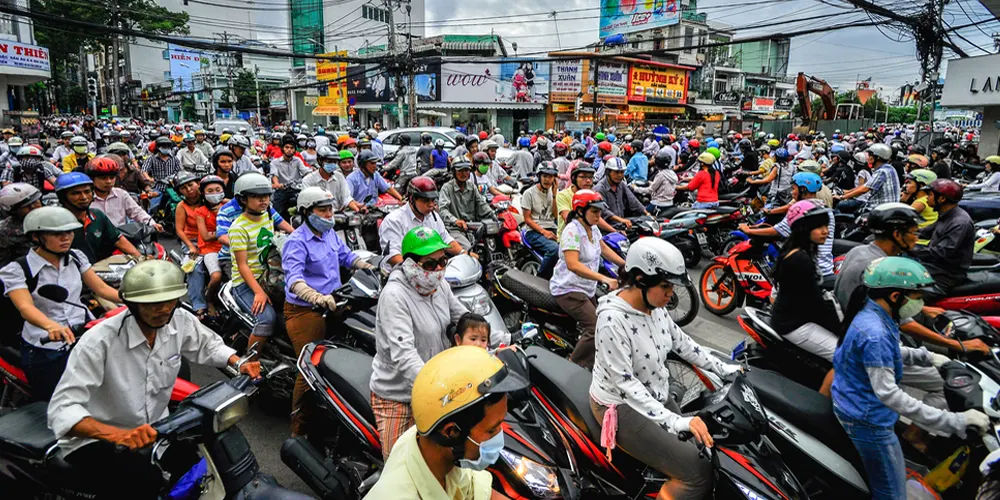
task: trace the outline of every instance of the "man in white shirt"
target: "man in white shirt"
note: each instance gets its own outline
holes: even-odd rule
[[[317,158],[318,168],[303,178],[302,183],[303,189],[309,187],[319,187],[334,195],[334,210],[341,211],[348,208],[356,212],[362,211],[362,207],[353,199],[350,188],[343,173],[338,170],[339,154],[327,145],[317,150]]]
[[[190,172],[207,171],[209,164],[209,159],[201,150],[196,147],[196,140],[194,134],[187,134],[184,138],[184,148],[180,149],[177,154],[177,158],[180,163],[183,170]]]
[[[156,442],[157,432],[149,425],[167,416],[171,391],[180,369],[182,356],[193,362],[220,367],[231,366],[252,377],[260,377],[259,362],[243,362],[219,336],[201,324],[193,314],[177,306],[179,299],[187,294],[183,270],[168,261],[154,260],[140,263],[125,273],[119,294],[130,310],[108,319],[81,336],[70,355],[65,376],[59,381],[48,408],[48,425],[59,439],[59,452],[88,483],[88,491],[92,490],[101,498],[118,496],[126,490],[131,498],[154,498],[162,484],[162,474],[157,466],[126,453],[115,453],[116,445],[122,445],[134,451]]]
[[[379,228],[379,237],[383,250],[383,254],[389,257],[386,262],[388,266],[392,267],[402,262],[401,248],[403,237],[412,229],[419,226],[423,226],[436,231],[449,246],[445,253],[452,256],[463,253],[462,247],[450,234],[437,210],[438,193],[435,182],[430,177],[418,176],[411,179],[408,188],[409,200],[407,204],[395,210],[385,217]]]

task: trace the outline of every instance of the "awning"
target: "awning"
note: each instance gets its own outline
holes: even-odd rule
[[[721,114],[725,113],[725,109],[721,106],[714,105],[692,104],[688,104],[688,106],[694,109],[696,113],[706,115],[712,115]]]
[[[337,106],[319,106],[314,108],[312,112],[312,116],[340,116],[340,111]]]
[[[445,113],[436,111],[423,109],[418,109],[416,114],[420,115],[438,117],[446,117],[449,116]]]
[[[496,109],[513,110],[517,109],[536,110],[543,110],[546,103],[510,103],[500,102],[478,103],[434,102],[420,102],[417,107],[419,113],[419,108],[432,109]]]
[[[390,103],[356,103],[353,107],[357,109],[361,109],[376,110],[381,109],[383,105],[387,105]]]

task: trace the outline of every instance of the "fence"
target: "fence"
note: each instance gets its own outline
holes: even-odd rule
[[[784,137],[791,133],[798,133],[795,129],[797,123],[793,120],[765,120],[750,118],[739,120],[710,121],[706,122],[699,120],[673,120],[662,123],[672,130],[692,129],[704,123],[706,136],[722,136],[732,130],[742,133],[754,133],[760,131],[774,134],[778,137]],[[819,120],[813,130],[822,131],[829,137],[837,130],[846,133],[867,129],[873,125],[874,119],[858,119],[854,120]]]

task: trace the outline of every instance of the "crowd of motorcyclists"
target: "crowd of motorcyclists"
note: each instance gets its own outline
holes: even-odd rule
[[[517,198],[525,245],[537,252],[534,273],[545,280],[557,306],[578,325],[570,360],[591,372],[590,409],[602,428],[599,444],[609,453],[617,447],[667,477],[656,498],[704,498],[714,489],[712,463],[699,458],[701,447],[713,448],[713,436],[701,417],[683,415],[666,364],[669,355],[730,380],[745,369],[693,341],[666,313],[676,290],[691,284],[683,253],[663,238],[640,237],[622,254],[609,247],[602,236],[630,229],[639,215],[664,221],[686,210],[716,211],[738,184],[762,201],[765,224],[738,227],[751,238],[781,243],[774,267],[771,326],[779,335],[833,367],[820,391],[831,397],[835,415],[860,455],[873,498],[906,498],[907,469],[900,440],[919,446],[925,431],[969,437],[993,428],[981,410],[949,411],[937,369],[949,361],[948,351],[993,353],[982,340],[960,341],[935,333],[927,323],[944,311],[931,305],[966,280],[974,257],[975,223],[959,204],[966,190],[1000,191],[1000,155],[977,160],[986,171],[980,180],[961,178],[959,162],[973,156],[964,140],[939,142],[928,157],[906,126],[887,126],[852,132],[786,134],[782,137],[760,131],[707,134],[705,124],[683,130],[526,131],[508,142],[499,131],[456,136],[454,147],[423,133],[417,146],[400,134],[398,151],[387,155],[375,129],[337,132],[291,124],[269,130],[245,128],[211,133],[192,124],[167,125],[84,117],[47,120],[49,139],[28,144],[8,128],[0,145],[0,279],[4,285],[3,316],[23,318],[14,345],[36,401],[50,400],[47,420],[65,461],[80,469],[98,497],[151,498],[162,488],[155,469],[115,447],[137,450],[156,442],[153,423],[167,414],[169,394],[184,359],[260,377],[261,364],[240,350],[265,351],[278,331],[287,336],[295,353],[328,337],[327,314],[341,314],[336,293],[356,270],[380,271],[383,281],[376,306],[370,399],[385,467],[366,499],[412,492],[414,498],[503,498],[486,471],[503,450],[508,396],[531,383],[494,356],[502,338],[517,343],[517,332],[502,337],[452,293],[444,274],[451,259],[464,254],[480,258],[470,224],[497,218],[493,200]],[[378,222],[365,228],[378,243],[375,260],[335,230],[337,214],[381,211]],[[120,228],[134,222],[181,243],[177,261],[143,254]],[[835,269],[836,214],[862,215],[871,242],[853,248]],[[224,285],[253,326],[237,348],[211,329],[225,321],[220,292]],[[292,437],[312,434],[315,409],[304,398],[311,385],[299,374],[288,410]],[[125,271],[115,289],[91,268],[122,255],[139,262]],[[127,307],[84,333],[79,326],[104,312],[88,306],[90,296]],[[172,449],[178,471],[191,465],[193,450]],[[900,334],[934,346],[931,350],[900,345]],[[901,415],[915,426],[900,438],[894,428]],[[64,288],[68,296],[56,302],[42,287]],[[902,389],[915,388],[927,393],[921,402]],[[605,260],[619,270],[613,277],[601,271]],[[280,289],[270,287],[280,269]]]

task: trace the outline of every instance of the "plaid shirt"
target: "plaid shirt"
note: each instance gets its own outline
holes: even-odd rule
[[[161,193],[165,193],[165,189],[169,184],[167,179],[182,170],[179,162],[175,157],[171,156],[164,160],[158,155],[154,155],[147,159],[142,168],[142,171],[151,175],[155,181],[154,189]]]
[[[886,163],[874,171],[872,178],[866,185],[870,188],[870,196],[864,208],[865,211],[869,211],[882,204],[892,202],[899,202],[901,190],[899,179],[896,171],[891,164]]]

